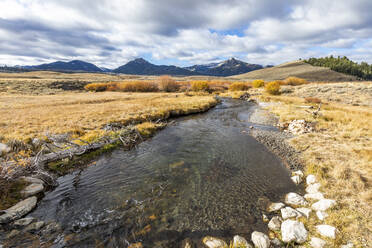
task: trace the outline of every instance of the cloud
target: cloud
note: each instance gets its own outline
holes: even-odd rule
[[[130,0],[126,1],[114,0],[3,0],[0,12],[0,64],[32,64],[57,60],[83,59],[104,67],[116,67],[134,58],[143,56],[158,64],[170,62],[183,65],[216,61],[234,56],[248,61],[252,63],[275,64],[290,60],[312,56],[323,56],[332,53],[342,53],[360,61],[365,60],[371,63],[372,58],[369,54],[372,34],[372,2],[368,0],[357,0],[353,1],[343,0],[305,0],[301,1],[291,0],[276,1],[266,0],[233,0],[229,1],[219,0]]]

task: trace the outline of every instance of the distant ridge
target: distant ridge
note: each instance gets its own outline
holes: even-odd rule
[[[200,75],[199,73],[195,72],[179,67],[171,65],[172,66],[162,65],[155,65],[149,62],[142,58],[138,58],[136,59],[131,61],[122,66],[119,67],[113,70],[113,72],[118,73],[128,74],[143,75],[176,75],[185,76],[196,75]]]
[[[33,70],[46,70],[55,71],[70,72],[74,71],[85,72],[104,72],[100,68],[95,65],[94,64],[79,60],[73,60],[68,62],[58,61],[51,63],[44,64],[33,66],[23,66],[22,68]]]
[[[278,80],[282,80],[288,77],[293,76],[299,77],[305,79],[309,81],[333,81],[337,82],[348,81],[354,81],[358,79],[353,76],[333,71],[328,68],[323,67],[313,66],[309,64],[302,61],[293,61],[276,66],[253,71],[243,74],[229,77],[233,79],[246,80],[262,79],[266,81]]]
[[[229,76],[246,73],[252,71],[260,69],[264,68],[263,67],[262,65],[255,64],[251,64],[238,60],[234,58],[230,58],[230,59],[223,61],[219,63],[214,63],[202,65],[196,65],[188,67],[185,67],[185,69],[199,73],[203,75],[216,76]]]

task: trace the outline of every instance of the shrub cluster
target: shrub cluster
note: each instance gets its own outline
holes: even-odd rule
[[[295,77],[288,77],[288,78],[284,80],[284,84],[286,85],[290,85],[294,86],[299,85],[306,84],[309,82],[306,80],[301,78]]]
[[[177,92],[180,88],[182,86],[169,76],[161,76],[159,79],[158,86],[159,84],[159,88],[161,91],[170,92]]]
[[[258,80],[260,79],[252,81],[252,86],[255,88],[259,88],[264,86],[265,84],[264,80]]]
[[[228,89],[230,90],[228,91],[245,91],[249,89],[250,87],[247,83],[241,82],[235,82],[231,84]]]
[[[194,91],[208,91],[209,89],[209,83],[206,81],[192,81],[191,84],[191,90]]]
[[[280,93],[280,83],[277,81],[273,81],[266,84],[265,88],[266,92],[272,95],[279,95]]]
[[[90,83],[92,84],[88,84],[84,86],[84,89],[90,91],[95,91],[97,92],[102,91],[106,91],[107,89],[108,83]]]

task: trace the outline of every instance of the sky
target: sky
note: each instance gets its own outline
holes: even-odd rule
[[[75,59],[84,60],[95,64],[100,67],[115,68],[135,58],[142,57],[155,64],[172,64],[182,66],[215,62],[234,57],[250,63],[266,65],[270,64],[274,65],[301,58],[320,57],[330,55],[344,55],[358,62],[365,61],[372,64],[372,0],[0,0],[0,64],[15,65],[31,65],[52,62],[58,60],[67,61]]]

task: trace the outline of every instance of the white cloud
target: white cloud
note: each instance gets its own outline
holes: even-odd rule
[[[236,0],[227,1],[221,0],[160,0],[156,1],[150,0],[89,0],[2,0],[0,11],[0,64],[31,64],[62,59],[80,59],[95,63],[100,66],[116,67],[135,57],[151,54],[154,61],[177,60],[181,63],[204,63],[234,56],[247,59],[250,63],[278,63],[302,57],[326,55],[334,49],[351,55],[358,60],[363,60],[362,50],[368,53],[368,40],[372,35],[372,2],[368,0],[357,0],[353,1],[343,0],[306,0],[302,1]],[[372,62],[371,57],[366,53],[365,60]]]

